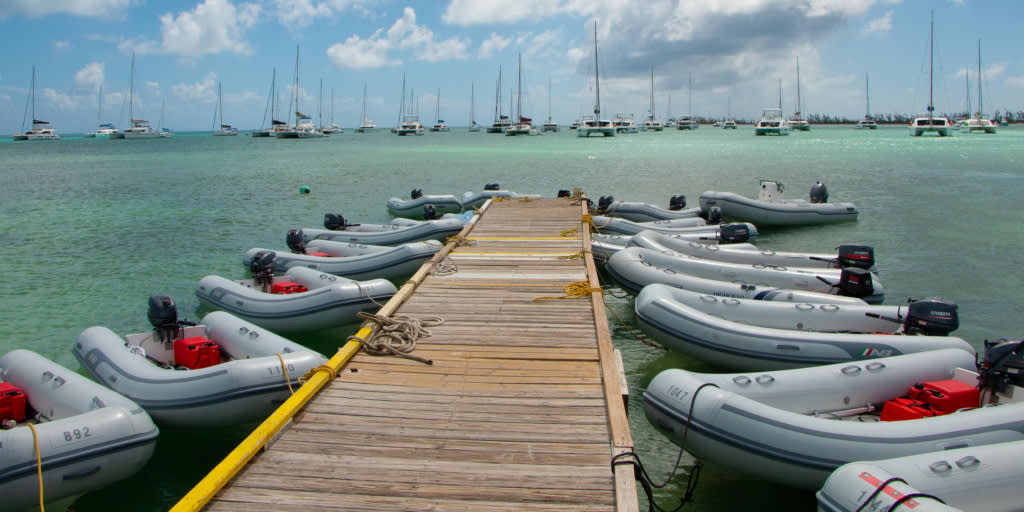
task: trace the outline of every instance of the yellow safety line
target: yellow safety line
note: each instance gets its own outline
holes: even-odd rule
[[[473,236],[465,238],[470,241],[478,240],[489,241],[501,241],[505,240],[510,241],[528,241],[532,240],[543,241],[565,241],[567,237],[505,237],[501,236],[489,237],[484,236],[482,237]]]
[[[580,251],[514,251],[490,252],[476,251],[472,252],[460,251],[454,255],[457,258],[463,256],[549,256],[566,257],[579,256]]]

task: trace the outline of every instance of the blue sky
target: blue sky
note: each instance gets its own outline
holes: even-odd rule
[[[523,113],[536,119],[547,118],[547,82],[551,81],[553,117],[564,125],[593,107],[593,22],[597,19],[602,102],[605,115],[626,111],[642,118],[648,110],[650,70],[655,70],[655,112],[663,119],[671,100],[671,113],[724,117],[730,98],[734,117],[757,118],[760,109],[778,103],[778,80],[782,80],[784,111],[791,114],[796,100],[796,62],[799,57],[803,111],[861,117],[865,109],[865,72],[870,74],[871,112],[922,113],[928,102],[928,11],[935,9],[935,102],[938,111],[966,110],[965,69],[977,109],[977,43],[981,38],[985,111],[1024,109],[1024,68],[1018,24],[1024,17],[1024,3],[1017,0],[457,0],[434,1],[344,0],[0,0],[0,33],[6,52],[0,68],[0,133],[19,132],[26,107],[32,66],[37,66],[36,115],[63,133],[89,131],[96,125],[98,90],[103,85],[103,121],[125,125],[131,53],[136,52],[135,114],[157,122],[161,100],[167,101],[164,125],[181,131],[211,128],[218,81],[223,82],[224,121],[248,130],[262,123],[274,67],[285,112],[294,75],[296,46],[300,47],[300,110],[316,116],[321,78],[324,82],[323,111],[328,119],[333,88],[335,121],[346,127],[358,124],[364,81],[368,89],[368,116],[382,126],[392,126],[397,119],[403,73],[419,104],[420,118],[433,123],[438,90],[441,117],[453,125],[468,124],[471,83],[475,84],[475,119],[486,124],[493,118],[498,68],[503,69],[503,111],[516,84],[518,54],[523,56]],[[691,112],[687,83],[693,81]]]

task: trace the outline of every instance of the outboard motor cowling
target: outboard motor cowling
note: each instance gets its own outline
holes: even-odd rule
[[[429,203],[424,205],[423,209],[424,215],[424,220],[433,220],[437,219],[437,214],[435,205]]]
[[[560,189],[557,193],[557,197],[559,198],[566,197],[566,198],[571,197],[571,194],[569,190],[564,189]]]
[[[718,242],[721,244],[727,244],[747,242],[750,238],[750,232],[746,224],[741,223],[724,225],[719,227]]]
[[[264,291],[268,291],[273,283],[274,275],[274,265],[276,257],[276,252],[272,251],[260,251],[254,255],[253,259],[250,264],[250,272],[252,273],[254,284],[260,286]]]
[[[958,328],[958,305],[953,302],[930,298],[916,301],[909,303],[903,331],[909,334],[922,334],[934,336],[945,336]]]
[[[500,190],[500,188],[499,184],[495,183],[490,183],[485,185],[483,190],[488,191],[493,191]]]
[[[669,210],[676,211],[680,210],[686,207],[686,199],[685,195],[680,194],[671,196],[669,202]]]
[[[608,196],[601,196],[598,202],[596,211],[601,212],[606,212],[613,202],[615,198],[610,195]]]
[[[294,254],[306,254],[304,242],[304,236],[301,229],[292,229],[287,232],[286,241],[288,246]]]
[[[329,230],[342,230],[349,226],[346,219],[341,214],[333,213],[326,213],[324,216],[324,227]]]
[[[422,190],[418,188],[411,190],[411,199],[415,200],[422,196]]]
[[[720,207],[713,206],[708,209],[706,223],[708,225],[716,225],[721,223],[722,219],[722,215]]]
[[[179,323],[177,315],[177,308],[172,298],[168,295],[153,295],[149,297],[147,317],[158,337],[162,342],[167,343],[173,341],[179,330]]]
[[[841,268],[852,267],[865,269],[869,269],[873,267],[875,263],[873,247],[865,245],[851,244],[843,244],[838,247],[838,263]]]
[[[829,194],[828,196],[827,186],[819,181],[811,187],[810,192],[810,203],[826,203],[828,200]]]
[[[868,297],[874,294],[871,273],[864,269],[854,267],[852,268],[844,268],[842,270],[839,282],[836,286],[842,295],[860,298]]]
[[[981,376],[980,387],[991,389],[995,392],[1005,392],[1009,386],[1024,386],[1024,340],[1008,340],[1003,337],[991,342],[985,339],[984,343],[983,360],[979,368]]]

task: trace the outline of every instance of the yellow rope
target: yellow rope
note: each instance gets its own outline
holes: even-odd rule
[[[584,249],[576,253],[571,254],[567,255],[558,256],[557,259],[562,260],[572,260],[583,259],[586,254],[591,254],[593,253],[589,250]]]
[[[34,447],[37,465],[37,473],[39,492],[39,507],[41,512],[45,512],[44,501],[44,493],[40,451],[37,431],[32,423],[28,423],[27,425],[31,430],[33,437]]]
[[[337,377],[337,372],[331,367],[327,365],[320,365],[310,369],[304,376],[298,379],[301,384],[307,381],[311,378],[318,372],[322,371],[328,373],[328,381],[332,380]]]
[[[525,196],[521,198],[519,198],[519,202],[525,202],[523,203],[530,202],[534,202],[537,200],[531,197]]]
[[[446,242],[455,242],[457,246],[467,246],[476,245],[477,241],[469,239],[461,235],[453,235],[446,238]]]
[[[294,394],[294,390],[290,381],[290,379],[283,357],[280,353],[276,353],[277,356],[280,362],[284,377],[289,389],[290,394]]]
[[[533,299],[534,302],[538,302],[551,300],[584,298],[595,292],[601,293],[603,291],[601,287],[596,288],[592,288],[587,281],[580,281],[564,286],[565,296],[558,296],[538,297]]]

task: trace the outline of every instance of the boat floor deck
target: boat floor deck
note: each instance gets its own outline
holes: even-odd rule
[[[600,292],[573,299],[533,300],[566,295],[565,286],[582,281],[598,286],[587,230],[565,233],[579,227],[586,207],[566,198],[490,202],[477,222],[463,231],[461,243],[450,242],[450,252],[408,297],[398,297],[396,314],[418,317],[441,316],[445,322],[419,341],[413,355],[432,360],[432,365],[400,357],[359,354],[295,417],[291,425],[206,505],[212,511],[268,510],[289,511],[385,510],[566,511],[636,510],[638,505],[632,467],[611,465],[612,456],[633,449],[622,400],[622,389]]]

